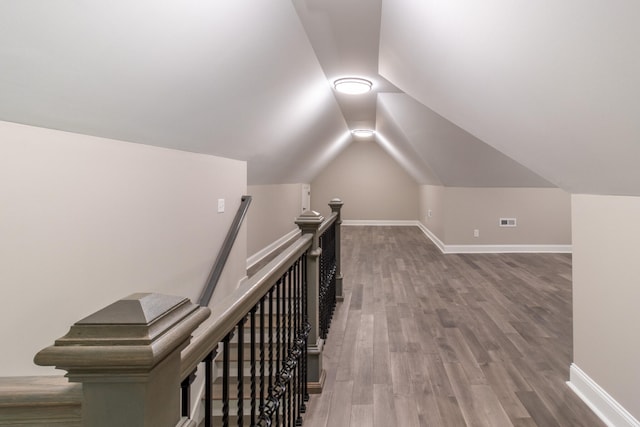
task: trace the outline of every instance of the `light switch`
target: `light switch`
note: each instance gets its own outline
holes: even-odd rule
[[[225,209],[225,200],[223,199],[218,199],[218,210],[217,208],[218,213],[223,213]]]

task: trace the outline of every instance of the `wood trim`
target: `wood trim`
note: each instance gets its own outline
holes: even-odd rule
[[[307,390],[309,394],[321,394],[324,387],[325,382],[326,378],[326,371],[323,369],[321,373],[320,378],[318,382],[308,382],[307,385]]]
[[[609,427],[640,427],[640,422],[635,418],[620,404],[574,363],[570,365],[570,380],[566,383],[576,395]]]
[[[39,425],[46,426],[81,426],[82,385],[77,383],[69,383],[67,378],[60,376],[44,377],[8,377],[0,378],[0,426],[28,425],[33,426]]]
[[[266,258],[283,245],[288,242],[299,236],[301,232],[299,228],[296,228],[265,247],[254,254],[247,258],[247,269],[250,269],[257,264]]]

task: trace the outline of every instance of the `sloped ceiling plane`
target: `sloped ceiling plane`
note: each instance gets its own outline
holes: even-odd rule
[[[351,142],[350,128],[375,127],[375,140],[419,182],[450,186],[527,187],[557,186],[574,193],[640,195],[640,43],[640,2],[526,1],[344,0],[222,1],[190,0],[180,2],[165,0],[54,2],[43,0],[7,0],[0,3],[0,120],[246,160],[251,184],[309,182]],[[334,92],[331,81],[351,74],[371,79],[374,91],[356,98]]]

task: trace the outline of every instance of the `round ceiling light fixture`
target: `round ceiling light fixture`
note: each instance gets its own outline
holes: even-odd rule
[[[351,77],[341,78],[334,81],[334,86],[337,91],[341,93],[350,94],[362,94],[370,91],[372,87],[372,82],[368,80],[363,78]]]
[[[375,133],[375,131],[371,129],[355,129],[350,132],[356,137],[361,138],[365,138],[373,136]]]

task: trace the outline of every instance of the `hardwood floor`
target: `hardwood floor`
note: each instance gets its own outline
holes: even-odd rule
[[[571,256],[555,254],[444,255],[415,227],[343,227],[342,269],[344,276],[345,300],[338,304],[324,352],[324,361],[327,377],[323,394],[311,396],[304,422],[305,427],[391,426],[446,426],[587,427],[604,425],[566,386],[572,351]]]

